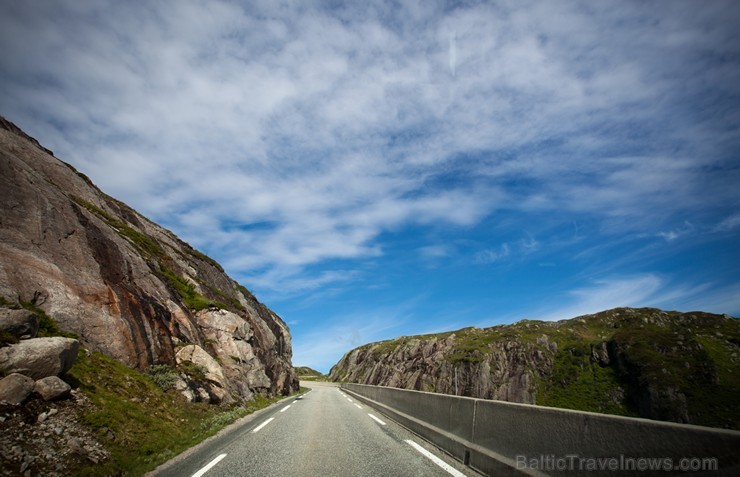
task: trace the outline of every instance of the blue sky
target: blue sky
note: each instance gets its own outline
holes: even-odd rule
[[[405,335],[514,322],[522,318],[557,320],[620,306],[652,306],[683,311],[700,310],[740,316],[740,3],[732,1],[406,2],[0,1],[0,112],[94,180],[106,192],[122,200],[211,256],[288,322],[293,335],[294,363],[326,371],[350,348],[372,341]]]

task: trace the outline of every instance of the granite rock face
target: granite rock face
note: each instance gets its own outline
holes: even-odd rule
[[[180,348],[191,345],[200,347],[220,365],[225,382],[212,385],[223,390],[223,400],[247,400],[255,393],[270,395],[290,393],[298,388],[298,382],[291,363],[292,351],[289,331],[283,320],[227,275],[219,264],[124,204],[103,193],[84,175],[62,161],[7,120],[0,118],[0,298],[6,304],[28,303],[42,310],[57,322],[59,328],[75,334],[86,348],[104,353],[129,366],[145,371],[154,363],[177,367],[176,354]]]

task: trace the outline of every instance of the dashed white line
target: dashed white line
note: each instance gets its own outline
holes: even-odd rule
[[[291,407],[291,405],[288,405],[286,406],[280,410],[281,413],[286,411],[287,409]]]
[[[424,448],[415,442],[411,440],[405,440],[406,443],[410,445],[416,450],[454,477],[466,477],[464,474],[446,463]]]
[[[255,433],[259,431],[273,420],[275,419],[273,418],[269,418],[264,422],[254,429],[253,428],[252,432]]]
[[[347,398],[348,401],[352,403],[354,401],[350,398]]]
[[[201,477],[209,470],[224,458],[225,458],[227,454],[221,454],[215,458],[209,463],[197,472],[196,473],[191,476],[193,477]]]
[[[298,402],[298,400],[294,400],[292,404],[294,404]]]
[[[368,416],[377,422],[381,425],[386,425],[386,423],[382,421],[382,420],[370,413],[368,413]]]
[[[362,409],[362,407],[356,403],[353,404],[359,409]]]

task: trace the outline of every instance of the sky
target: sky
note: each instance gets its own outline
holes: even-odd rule
[[[293,338],[294,363],[326,371],[354,346],[400,336],[510,323],[523,319],[559,320],[621,306],[740,314],[740,1],[633,1],[382,2],[172,1],[0,0],[0,113],[93,180],[104,191],[130,205],[213,258],[287,322]]]

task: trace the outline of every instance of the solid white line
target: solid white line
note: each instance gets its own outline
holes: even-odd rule
[[[272,421],[275,418],[269,418],[264,422],[254,429],[251,431],[254,433],[258,432],[260,430]]]
[[[214,459],[208,464],[201,469],[199,471],[192,475],[192,477],[201,477],[209,470],[224,458],[225,458],[227,454],[221,454]]]
[[[368,413],[368,416],[377,422],[381,425],[386,425],[386,423],[381,420],[377,417],[372,414]]]
[[[359,405],[355,403],[354,404],[358,409],[362,409],[363,408]]]
[[[405,440],[405,442],[412,446],[416,450],[453,476],[458,477],[467,477],[463,473],[452,467],[421,446],[415,442],[411,440]]]
[[[288,405],[286,406],[282,409],[280,411],[281,413],[286,411],[287,409],[291,407],[291,405]]]

